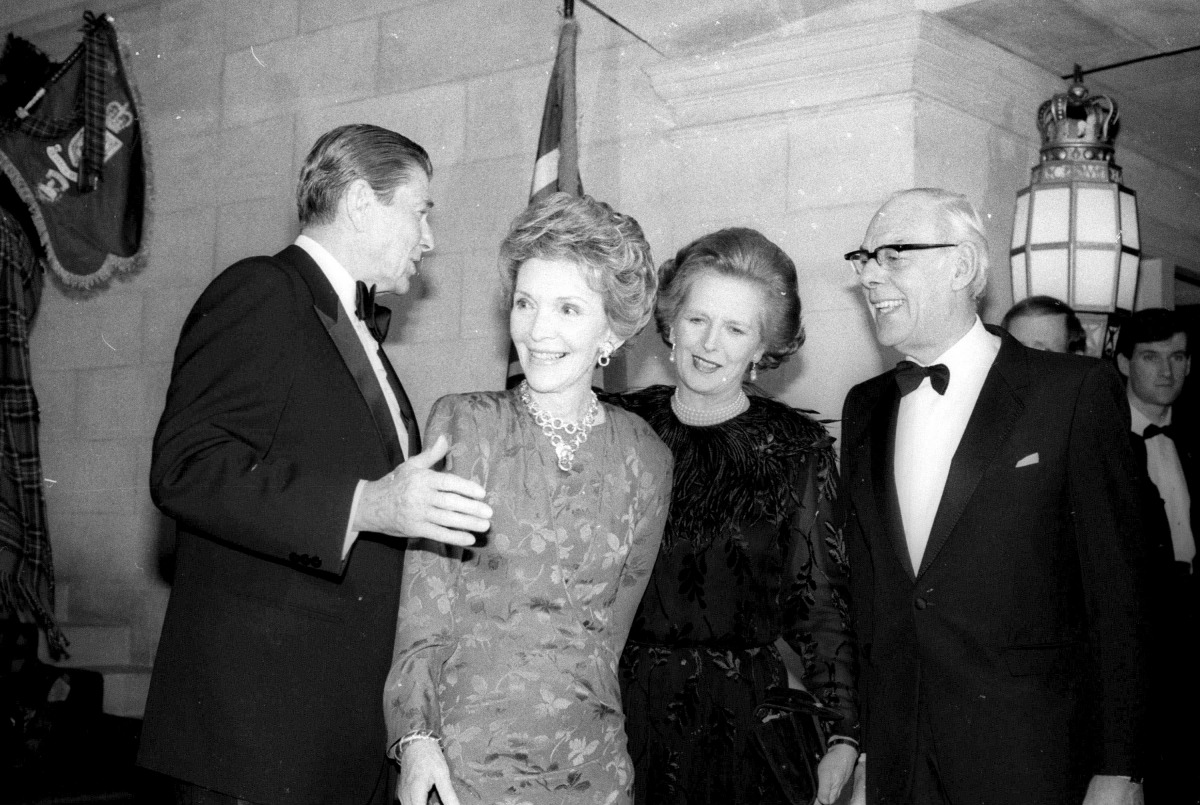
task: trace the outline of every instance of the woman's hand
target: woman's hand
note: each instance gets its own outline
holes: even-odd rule
[[[401,805],[427,805],[430,792],[435,789],[443,805],[461,805],[451,785],[449,769],[437,741],[430,739],[418,739],[410,742],[403,750],[400,761],[401,771],[397,792]]]
[[[845,785],[854,771],[858,754],[855,748],[847,744],[837,744],[829,748],[818,764],[818,789],[815,802],[821,805],[829,805],[839,798]]]

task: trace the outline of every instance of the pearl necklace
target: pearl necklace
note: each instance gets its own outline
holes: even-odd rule
[[[536,424],[540,426],[544,435],[548,437],[556,453],[559,468],[564,471],[570,471],[577,449],[587,440],[599,414],[599,403],[595,392],[591,392],[591,400],[581,422],[569,422],[553,416],[539,407],[533,399],[527,382],[523,380],[519,387],[520,398],[533,417]],[[571,438],[569,444],[564,438],[563,434]]]
[[[738,394],[730,403],[716,409],[700,409],[689,406],[681,401],[677,390],[671,395],[671,407],[677,418],[686,425],[697,427],[709,426],[721,423],[740,414],[749,408],[749,400],[743,389],[739,389]]]

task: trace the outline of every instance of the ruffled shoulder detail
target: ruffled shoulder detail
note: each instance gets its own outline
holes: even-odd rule
[[[716,426],[694,427],[679,422],[669,404],[674,387],[660,385],[622,394],[604,395],[604,400],[623,407],[645,419],[670,449],[675,459],[672,504],[663,542],[682,537],[703,544],[737,530],[735,523],[763,520],[779,524],[798,507],[805,483],[815,482],[822,497],[831,501],[836,493],[836,467],[832,435],[807,413],[766,397],[751,396],[749,410]]]

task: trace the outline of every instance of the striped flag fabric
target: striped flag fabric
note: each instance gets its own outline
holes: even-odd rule
[[[547,92],[530,194],[531,203],[558,191],[579,195],[583,192],[578,166],[578,144],[576,124],[575,79],[576,46],[578,35],[578,24],[574,16],[566,16],[561,26],[557,54]],[[510,343],[506,388],[512,389],[524,379],[515,347]]]
[[[578,34],[578,22],[572,17],[567,17],[561,26],[557,56],[550,79],[544,109],[530,196],[531,203],[558,190],[580,196],[582,189],[578,166],[578,145],[576,123],[575,78],[576,45]]]

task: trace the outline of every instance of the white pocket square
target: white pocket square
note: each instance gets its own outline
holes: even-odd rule
[[[1024,457],[1015,464],[1015,468],[1019,468],[1036,464],[1040,461],[1039,454],[1035,452]]]

